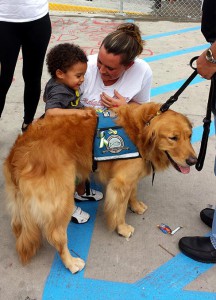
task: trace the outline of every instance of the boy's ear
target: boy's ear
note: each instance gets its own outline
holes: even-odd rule
[[[64,75],[64,71],[63,73],[60,69],[57,69],[56,72],[56,77],[60,79],[62,79]]]

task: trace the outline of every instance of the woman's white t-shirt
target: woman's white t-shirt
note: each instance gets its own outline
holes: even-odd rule
[[[13,22],[27,22],[36,20],[41,18],[47,14],[48,12],[48,1],[46,0],[3,0],[1,1],[0,2],[0,21]]]
[[[81,102],[84,106],[88,107],[103,108],[100,98],[101,93],[104,92],[110,96],[114,98],[114,90],[120,93],[125,98],[127,103],[131,100],[140,104],[150,101],[150,93],[152,78],[152,72],[150,66],[146,62],[141,59],[135,59],[134,64],[130,68],[126,70],[123,74],[117,81],[117,82],[110,86],[105,86],[101,78],[97,65],[97,54],[95,55],[90,55],[88,58],[88,66],[84,82],[81,86]]]

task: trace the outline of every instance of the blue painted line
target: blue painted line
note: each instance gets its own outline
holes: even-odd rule
[[[126,18],[125,23],[135,23],[134,19],[127,19]]]
[[[143,299],[164,299],[161,297],[166,296],[166,299],[173,299],[178,300],[186,299],[190,293],[190,291],[183,291],[183,288],[193,281],[199,276],[211,268],[214,264],[207,264],[196,262],[180,253],[172,259],[142,279],[136,283],[136,286],[142,287],[143,291]],[[216,299],[216,293],[204,293],[205,295],[201,292],[193,292],[194,299]],[[156,297],[153,296],[156,295]]]
[[[187,33],[193,31],[201,30],[199,29],[202,27],[198,26],[193,27],[187,28],[186,28],[178,30],[167,32],[151,35],[143,35],[142,38],[144,40],[156,39],[158,38],[170,36],[178,34]]]
[[[171,83],[165,85],[152,88],[151,93],[151,97],[157,96],[161,94],[178,90],[185,81],[187,79],[182,79],[184,80],[181,80]],[[190,84],[191,85],[197,84],[202,82],[206,80],[200,77],[201,76],[196,76]]]
[[[166,53],[152,56],[144,58],[142,59],[145,60],[147,62],[152,62],[160,60],[165,59],[172,57],[186,54],[198,51],[202,51],[206,50],[209,46],[209,44],[207,43],[205,44],[193,47],[187,48],[180,50]],[[201,54],[200,52],[199,56]]]

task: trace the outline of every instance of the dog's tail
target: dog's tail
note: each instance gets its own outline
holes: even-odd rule
[[[32,256],[34,256],[37,250],[41,244],[41,230],[34,221],[30,212],[29,205],[28,201],[24,197],[18,186],[17,187],[13,179],[13,172],[11,168],[10,161],[6,160],[3,167],[5,179],[5,185],[8,209],[12,217],[11,224],[12,229],[16,238],[16,249],[19,255],[21,262],[24,264],[28,262]]]
[[[3,171],[5,179],[5,197],[7,202],[7,206],[8,210],[14,219],[15,224],[16,223],[20,223],[19,207],[18,203],[20,202],[17,199],[18,194],[18,190],[16,185],[13,179],[12,178],[12,172],[11,165],[9,161],[9,159],[6,159],[3,165]],[[20,229],[17,228],[17,232],[15,229],[14,233],[17,238],[19,235]],[[12,222],[13,224],[13,219]]]

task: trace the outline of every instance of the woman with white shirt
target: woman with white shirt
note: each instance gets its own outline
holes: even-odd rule
[[[97,55],[90,55],[88,58],[88,66],[84,82],[81,87],[81,101],[84,106],[89,106],[97,108],[112,107],[126,104],[132,101],[141,104],[150,101],[150,93],[152,78],[152,72],[149,65],[143,60],[136,57],[143,52],[143,43],[140,31],[138,26],[132,23],[124,23],[117,27],[117,29],[106,36],[101,45]]]
[[[22,131],[26,130],[28,125],[32,122],[36,111],[40,96],[41,90],[41,79],[45,54],[47,49],[51,34],[51,24],[48,11],[48,0],[11,0],[0,3],[0,38],[1,42],[0,51],[0,62],[1,66],[0,81],[0,118],[4,108],[7,93],[12,82],[18,56],[21,48],[22,52],[23,66],[22,73],[25,85],[24,86],[24,118],[22,126]]]

